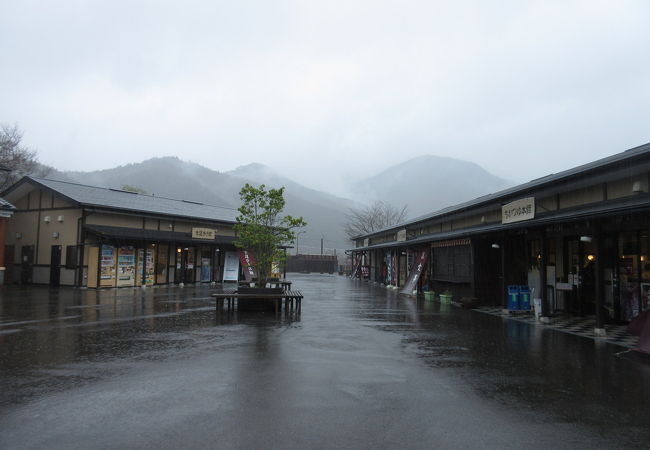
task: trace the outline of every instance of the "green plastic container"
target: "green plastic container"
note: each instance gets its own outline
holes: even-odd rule
[[[443,304],[451,304],[453,296],[454,295],[441,294],[439,295],[440,299],[440,303]]]
[[[426,291],[425,290],[424,295],[425,300],[429,301],[433,301],[435,298],[435,292],[433,291]]]

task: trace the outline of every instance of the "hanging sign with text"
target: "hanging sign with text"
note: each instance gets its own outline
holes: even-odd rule
[[[209,240],[213,240],[215,239],[216,231],[215,229],[201,228],[192,228],[192,238],[195,239]]]
[[[529,197],[514,201],[502,206],[502,223],[505,224],[512,223],[534,219],[535,215],[535,197]]]

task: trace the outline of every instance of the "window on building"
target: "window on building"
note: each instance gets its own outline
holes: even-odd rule
[[[435,243],[433,250],[433,278],[439,281],[462,282],[470,282],[472,278],[471,247],[467,241],[457,241],[452,243],[447,242]]]

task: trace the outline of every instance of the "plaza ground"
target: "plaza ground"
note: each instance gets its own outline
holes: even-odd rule
[[[650,437],[646,414],[650,407],[650,359],[632,352],[622,354],[620,346],[533,324],[397,295],[395,291],[334,275],[288,275],[305,296],[301,316],[257,313],[216,314],[211,293],[218,289],[209,285],[95,290],[37,287],[6,287],[0,294],[0,448],[536,448],[645,448]]]

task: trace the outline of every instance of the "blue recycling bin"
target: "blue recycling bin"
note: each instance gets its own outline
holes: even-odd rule
[[[519,296],[520,290],[520,286],[514,285],[508,285],[507,288],[508,294],[507,296],[508,302],[507,302],[509,310],[519,310],[520,308]]]
[[[519,286],[519,310],[531,310],[531,305],[530,301],[531,291],[529,286]]]

